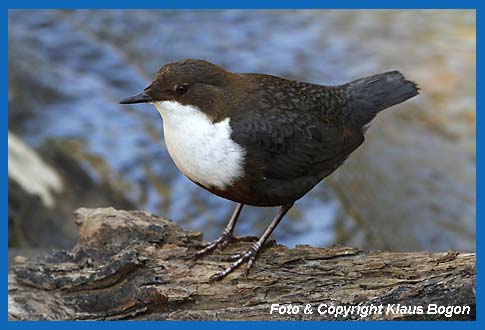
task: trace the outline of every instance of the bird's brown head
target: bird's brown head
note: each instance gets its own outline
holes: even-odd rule
[[[122,100],[120,104],[147,103],[151,103],[155,104],[166,101],[173,101],[179,104],[195,106],[212,118],[217,116],[219,106],[224,97],[227,92],[227,87],[232,76],[237,76],[221,67],[204,60],[187,59],[182,61],[167,64],[160,68],[151,84],[140,93],[136,95]]]

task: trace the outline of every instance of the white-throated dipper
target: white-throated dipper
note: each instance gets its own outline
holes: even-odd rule
[[[247,251],[232,257],[235,261],[225,270],[213,276],[213,280],[222,279],[245,261],[249,270],[262,246],[295,201],[301,198],[318,183],[338,168],[351,153],[363,143],[365,128],[380,111],[413,97],[419,93],[416,84],[405,79],[399,71],[392,71],[360,79],[338,86],[325,86],[290,80],[270,75],[247,73],[233,73],[207,61],[190,59],[165,65],[160,69],[152,83],[139,94],[122,100],[120,104],[153,103],[163,118],[164,136],[169,153],[178,168],[193,182],[219,196],[239,203],[228,224],[220,237],[195,254],[197,258],[206,255],[218,247],[222,248],[235,239],[233,233],[236,222],[244,205],[267,207],[280,206],[279,212],[257,242]]]

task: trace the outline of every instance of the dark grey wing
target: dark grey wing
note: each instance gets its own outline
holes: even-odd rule
[[[231,121],[232,131],[232,139],[247,149],[247,160],[250,164],[252,175],[261,175],[269,179],[286,179],[297,178],[310,175],[320,179],[324,178],[340,166],[347,157],[353,151],[365,140],[361,131],[342,127],[324,121],[314,112],[291,111],[253,111],[250,116],[235,116]]]

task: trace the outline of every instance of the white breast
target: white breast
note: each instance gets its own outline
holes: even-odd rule
[[[196,107],[183,105],[174,101],[155,102],[155,106],[163,118],[163,122],[165,142],[170,155],[179,169],[192,180],[206,187],[216,187],[222,189],[230,185],[243,175],[244,149],[230,138],[232,130],[229,124],[229,118],[214,124],[205,114]]]

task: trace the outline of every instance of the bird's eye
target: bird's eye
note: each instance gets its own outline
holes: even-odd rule
[[[187,91],[189,86],[187,85],[189,84],[183,84],[181,85],[176,85],[175,88],[174,87],[176,93],[180,95],[185,94]]]

